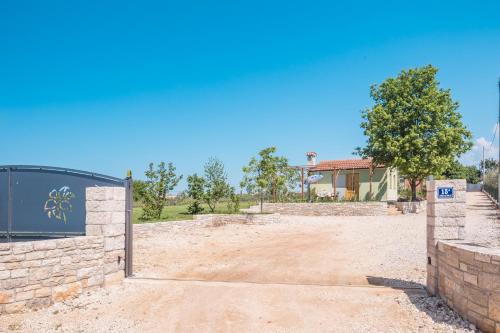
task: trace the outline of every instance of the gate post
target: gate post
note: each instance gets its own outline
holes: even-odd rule
[[[126,210],[125,233],[125,277],[130,277],[133,273],[133,223],[132,219],[133,201],[133,183],[131,171],[129,171],[126,180],[125,184],[126,192]]]
[[[466,180],[461,179],[459,180],[429,180],[426,185],[427,191],[427,289],[430,295],[436,295],[438,291],[438,287],[437,251],[436,247],[439,240],[460,240],[464,239],[465,233],[466,197]]]

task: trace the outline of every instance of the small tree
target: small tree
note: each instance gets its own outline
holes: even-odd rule
[[[222,199],[229,196],[231,188],[227,182],[227,177],[226,173],[224,169],[224,165],[219,159],[215,158],[210,158],[208,162],[204,165],[204,180],[205,192],[204,196],[205,200],[208,205],[211,212],[215,211],[216,206],[220,201]]]
[[[240,186],[246,189],[248,193],[253,194],[257,193],[261,194],[261,202],[262,200],[262,195],[271,195],[273,202],[277,202],[280,197],[282,198],[287,195],[290,190],[294,189],[297,185],[300,177],[297,170],[290,168],[286,157],[280,157],[275,155],[277,149],[273,147],[263,149],[259,153],[259,158],[252,157],[248,165],[243,168],[244,176]]]
[[[441,175],[457,157],[470,149],[471,145],[471,134],[463,124],[458,110],[458,103],[452,100],[450,91],[439,88],[439,84],[436,78],[437,69],[429,65],[424,67],[403,71],[395,78],[389,78],[379,85],[371,86],[371,96],[375,103],[373,107],[363,112],[363,121],[361,125],[367,138],[366,146],[358,149],[358,153],[365,158],[372,157],[375,164],[384,164],[389,167],[397,167],[401,174],[409,178],[412,191],[412,199],[416,200],[416,189],[419,182],[429,175]]]
[[[205,195],[204,191],[205,181],[201,176],[200,178],[197,174],[193,174],[195,175],[188,176],[187,180],[188,184],[188,188],[187,193],[189,197],[194,201],[188,206],[188,213],[193,215],[202,213],[204,209],[201,205],[202,200],[204,200]]]
[[[145,182],[145,186],[143,196],[143,202],[144,202],[142,219],[159,219],[164,206],[165,206],[167,194],[171,192],[178,184],[182,177],[175,174],[176,169],[170,161],[167,166],[164,162],[160,162],[155,170],[153,163],[149,163],[149,168],[145,173],[147,179]]]
[[[233,212],[236,213],[239,211],[240,207],[240,200],[239,196],[235,193],[235,191],[233,187],[230,188],[229,198],[230,200],[228,201],[227,206],[228,212],[233,213]]]

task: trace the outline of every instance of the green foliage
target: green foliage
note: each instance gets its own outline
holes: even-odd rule
[[[370,94],[375,103],[373,107],[364,111],[362,116],[364,120],[361,125],[367,138],[366,147],[357,149],[359,154],[364,157],[372,157],[375,163],[398,168],[401,174],[409,178],[412,188],[412,198],[416,200],[416,186],[419,181],[430,175],[441,175],[457,157],[470,149],[471,145],[471,134],[463,124],[458,109],[458,103],[452,100],[450,90],[439,89],[439,83],[436,78],[437,69],[429,65],[424,67],[402,71],[396,78],[389,78],[379,85],[372,85]]]
[[[204,209],[201,205],[203,199],[205,195],[204,191],[205,181],[204,179],[196,174],[187,177],[188,186],[187,194],[193,200],[188,207],[188,213],[193,215],[202,213]]]
[[[487,173],[491,171],[494,171],[498,169],[498,161],[492,158],[489,158],[484,160],[484,165],[485,173]],[[481,161],[480,164],[480,168],[482,171],[483,167],[483,161]]]
[[[466,179],[467,183],[476,184],[481,181],[481,173],[479,169],[475,166],[465,166],[455,160],[451,163],[442,175],[448,179]]]
[[[231,188],[230,190],[229,199],[230,199],[227,203],[227,209],[229,212],[233,212],[235,213],[239,212],[240,208],[240,197],[235,193],[234,188]]]
[[[133,199],[134,203],[139,203],[143,201],[144,194],[146,189],[146,182],[142,180],[133,180]]]
[[[226,173],[224,169],[224,165],[219,159],[215,158],[210,158],[208,162],[204,165],[204,185],[205,189],[204,198],[211,212],[214,212],[217,204],[225,197],[229,197],[231,190],[231,188],[227,182],[227,177]]]
[[[484,177],[483,189],[487,192],[494,198],[498,201],[498,170],[491,170],[487,172],[486,173]]]
[[[143,194],[143,214],[141,218],[145,220],[152,219],[156,219],[160,218],[162,210],[166,203],[166,197],[178,184],[182,177],[183,176],[177,176],[175,172],[176,169],[171,162],[167,166],[164,162],[160,162],[155,170],[153,163],[150,163],[149,168],[145,173],[147,179],[145,183]]]
[[[252,157],[248,165],[243,168],[244,177],[240,185],[243,189],[244,187],[248,193],[253,194],[259,193],[265,196],[271,196],[273,201],[276,202],[280,199],[284,199],[297,185],[300,179],[298,170],[290,168],[286,157],[280,157],[275,155],[277,149],[273,147],[263,149],[259,153],[259,158]]]

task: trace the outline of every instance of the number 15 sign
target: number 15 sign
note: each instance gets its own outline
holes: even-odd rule
[[[454,198],[454,191],[453,187],[438,187],[437,191],[437,195],[438,199]]]

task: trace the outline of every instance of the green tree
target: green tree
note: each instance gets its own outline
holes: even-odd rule
[[[455,161],[451,162],[447,169],[444,171],[443,176],[449,179],[466,179],[467,183],[476,184],[480,182],[481,178],[481,173],[476,166],[465,166],[458,162],[459,161],[453,160]]]
[[[229,200],[227,204],[227,208],[228,212],[232,213],[232,212],[236,213],[239,212],[240,206],[240,198],[235,192],[235,190],[232,186],[230,189],[229,196]]]
[[[146,182],[142,180],[133,180],[133,197],[134,203],[138,203],[143,201],[143,198],[146,187]]]
[[[172,163],[165,164],[164,162],[160,162],[155,170],[153,162],[149,164],[149,168],[145,173],[147,179],[145,182],[145,187],[143,195],[143,204],[144,202],[142,219],[158,219],[161,217],[161,213],[166,203],[166,197],[178,184],[182,177],[175,174],[176,169]]]
[[[187,180],[188,184],[187,195],[193,200],[188,207],[188,213],[193,214],[198,214],[202,213],[204,209],[200,203],[204,200],[205,194],[204,190],[205,182],[204,178],[194,174],[195,175],[188,176]]]
[[[498,168],[498,161],[492,158],[489,158],[484,160],[484,165],[485,173],[487,173],[491,171],[496,171]],[[481,161],[480,164],[480,169],[483,170],[483,161]]]
[[[471,134],[461,121],[461,114],[457,111],[459,104],[452,100],[450,91],[440,88],[436,76],[438,70],[429,64],[424,67],[402,71],[396,78],[389,78],[379,85],[372,85],[370,94],[374,102],[373,108],[363,111],[361,125],[367,138],[366,147],[357,149],[359,154],[365,158],[372,157],[375,164],[382,164],[399,169],[400,173],[409,179],[411,185],[413,201],[417,196],[416,189],[419,182],[429,175],[441,175],[456,158],[471,148]]]
[[[227,175],[224,168],[224,164],[220,160],[216,158],[210,158],[208,162],[204,165],[204,182],[205,192],[204,197],[207,204],[211,212],[214,212],[217,204],[224,198],[229,196],[231,188],[227,182]]]
[[[244,177],[239,186],[246,189],[249,194],[261,193],[261,202],[263,195],[271,195],[273,202],[277,202],[279,198],[283,198],[292,190],[296,187],[300,178],[298,171],[290,168],[286,157],[275,156],[277,150],[274,146],[260,150],[258,158],[253,157],[250,161],[248,165],[243,168]]]

